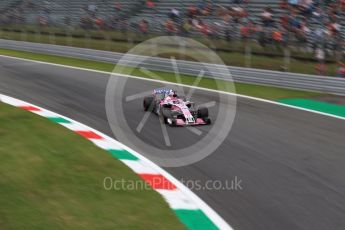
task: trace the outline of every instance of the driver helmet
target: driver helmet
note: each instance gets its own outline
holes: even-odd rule
[[[177,95],[175,91],[171,90],[169,94],[169,96],[173,98],[177,98]]]

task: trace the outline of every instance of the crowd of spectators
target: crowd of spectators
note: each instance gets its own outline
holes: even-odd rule
[[[138,0],[138,12],[146,8],[153,18],[143,18],[135,22],[130,22],[130,16],[124,10],[121,2],[114,0],[110,8],[109,14],[100,14],[99,8],[104,0],[96,2],[89,2],[81,7],[78,25],[83,29],[116,30],[127,31],[130,27],[143,35],[154,32],[164,32],[170,35],[194,36],[204,36],[211,39],[240,40],[246,45],[249,41],[254,41],[263,47],[271,47],[277,49],[289,46],[305,51],[313,52],[319,63],[316,70],[322,73],[324,60],[328,53],[344,50],[344,40],[341,30],[341,21],[344,21],[345,9],[345,0],[280,0],[278,7],[272,7],[268,5],[259,12],[251,9],[251,0],[228,0],[232,3],[222,5],[213,0],[199,0],[193,5],[185,5],[182,10],[172,7],[167,15],[163,15],[156,9],[160,1],[154,0]],[[18,24],[26,22],[24,15],[26,11],[37,10],[37,23],[41,26],[48,26],[54,23],[51,16],[55,6],[47,5],[36,5],[32,0],[24,0],[0,15],[0,22],[4,24]],[[65,26],[72,26],[70,15],[66,15],[64,19]],[[158,28],[152,25],[157,23],[161,24]],[[338,73],[344,73],[342,69]]]
[[[278,8],[272,8],[268,6],[258,15],[251,15],[249,8],[250,0],[234,0],[230,6],[217,5],[210,1],[204,0],[198,5],[192,5],[183,13],[179,12],[175,9],[172,9],[166,22],[165,29],[168,34],[176,34],[188,36],[192,33],[206,36],[210,38],[217,38],[222,37],[229,41],[239,38],[245,44],[249,41],[255,41],[263,47],[269,46],[273,48],[281,48],[289,46],[305,52],[313,52],[317,61],[316,70],[320,75],[324,75],[326,70],[325,59],[328,55],[336,56],[338,51],[344,51],[345,46],[343,34],[341,32],[341,20],[345,21],[345,0],[281,0]],[[338,76],[344,76],[344,65],[339,65]]]
[[[293,44],[302,48],[308,47],[307,44],[312,44],[311,48],[315,50],[318,46],[331,45],[328,49],[337,50],[342,44],[340,19],[343,9],[345,0],[327,0],[323,1],[313,0],[282,0],[280,4],[280,9],[278,14],[275,10],[268,6],[258,15],[251,15],[248,11],[249,0],[235,0],[231,6],[225,7],[220,5],[216,5],[211,1],[201,1],[201,4],[189,6],[186,12],[183,12],[184,18],[176,9],[172,9],[166,22],[165,27],[168,34],[176,33],[188,36],[191,32],[212,37],[224,36],[227,40],[231,40],[236,34],[236,30],[239,34],[241,39],[245,42],[249,39],[256,39],[262,46],[271,45],[269,44],[283,46],[287,44]]]
[[[274,12],[278,9],[268,6],[263,9],[261,13],[254,15],[249,11],[250,4],[250,0],[228,0],[233,2],[225,6],[217,4],[217,1],[207,0],[200,0],[194,5],[186,6],[184,12],[180,12],[177,8],[171,8],[166,20],[162,25],[162,30],[169,34],[177,34],[187,36],[191,34],[196,34],[216,38],[220,37],[229,40],[241,38],[245,42],[252,38],[264,47],[268,45],[281,46],[288,44],[293,44],[302,48],[309,47],[305,44],[312,44],[314,50],[321,45],[325,45],[326,40],[331,47],[326,47],[332,50],[336,50],[342,45],[340,17],[345,10],[345,0],[280,0],[279,12]],[[100,14],[97,6],[103,2],[85,4],[80,11],[84,12],[80,15],[79,26],[85,29],[118,29],[130,25],[125,19],[130,18],[123,10],[121,2],[115,0],[111,7],[112,11],[108,15]],[[19,23],[24,22],[23,11],[30,11],[35,5],[29,0],[24,0],[22,3],[10,10],[0,16],[1,22],[5,24],[12,23]],[[51,24],[51,8],[43,6],[37,6],[40,8],[37,18],[38,24],[43,26]],[[153,31],[151,24],[156,23],[153,19],[149,20],[144,18],[136,23],[135,28],[141,33],[146,34]],[[156,11],[157,0],[138,0],[140,8],[150,9],[154,18],[156,14],[160,13]],[[70,25],[72,20],[68,14],[64,20],[65,24]]]
[[[118,1],[114,1],[110,8],[110,14],[106,16],[106,18],[104,14],[99,14],[99,10],[97,5],[93,3],[89,4],[85,4],[82,10],[83,13],[80,19],[79,25],[84,29],[89,29],[112,30],[122,30],[127,26],[127,22],[124,18],[125,14],[122,4]]]
[[[340,61],[338,63],[339,68],[338,66],[337,73],[337,77],[340,77],[345,78],[345,63]]]
[[[0,13],[0,23],[5,25],[12,24],[20,24],[25,22],[25,17],[23,16],[25,11],[34,8],[34,4],[29,0],[25,0],[17,4],[11,5],[8,9],[2,10],[4,11]]]

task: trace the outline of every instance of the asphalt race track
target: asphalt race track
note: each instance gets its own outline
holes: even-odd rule
[[[242,190],[194,190],[194,192],[214,209],[235,229],[345,229],[345,121],[316,114],[248,99],[237,98],[237,111],[232,130],[221,145],[212,155],[197,163],[184,167],[166,169],[177,178],[185,180],[215,180],[226,181],[238,177],[242,182]],[[35,104],[79,121],[107,134],[112,135],[105,112],[105,90],[109,76],[102,74],[0,57],[0,92]],[[150,116],[145,129],[154,131],[145,131],[143,137],[148,143],[165,148],[157,117]],[[172,145],[196,141],[200,137],[189,130],[183,128],[171,130]],[[126,107],[129,125],[135,127],[142,116],[141,101],[137,100]],[[138,92],[152,89],[156,84],[141,80],[130,79],[129,91]],[[197,90],[193,99],[197,101],[208,97],[216,98],[213,93]],[[202,127],[198,130],[205,132],[211,127]]]

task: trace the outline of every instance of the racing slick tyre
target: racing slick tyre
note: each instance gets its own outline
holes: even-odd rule
[[[165,124],[168,124],[168,120],[170,117],[170,119],[172,118],[170,109],[166,108],[165,109],[163,106],[161,115]]]
[[[207,117],[205,118],[203,118],[203,119],[206,124],[206,125],[210,125],[211,123],[211,119]]]
[[[145,97],[143,103],[144,111],[152,111],[153,109],[154,98],[150,96],[149,97]]]
[[[204,107],[200,107],[199,109],[198,107],[197,114],[198,118],[208,118],[209,115],[208,108]]]
[[[169,125],[170,126],[176,126],[176,120],[173,116],[173,112],[169,109],[167,108],[163,108],[161,116],[162,116],[164,123]]]

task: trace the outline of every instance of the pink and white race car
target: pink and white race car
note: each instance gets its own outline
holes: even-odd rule
[[[196,109],[193,102],[187,101],[177,96],[176,92],[171,89],[155,89],[152,95],[144,98],[143,105],[145,111],[151,111],[155,113],[163,119],[164,123],[173,126],[203,125],[207,125],[212,124],[208,114],[208,108],[204,107],[200,107]]]

